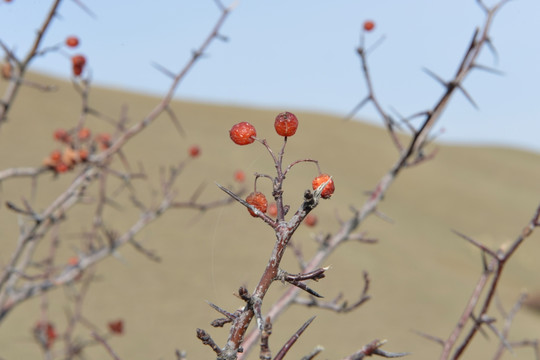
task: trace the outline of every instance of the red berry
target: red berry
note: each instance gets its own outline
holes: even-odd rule
[[[62,129],[57,129],[53,134],[55,140],[65,143],[70,143],[71,141],[70,135],[69,134],[66,130]]]
[[[75,76],[80,76],[86,63],[86,58],[82,55],[76,55],[72,57],[73,72]]]
[[[71,266],[75,266],[79,263],[79,259],[78,256],[73,256],[68,259],[68,264]]]
[[[253,192],[246,198],[246,202],[254,207],[264,213],[266,213],[268,205],[268,203],[266,198],[263,193],[257,192]],[[258,217],[257,216],[251,209],[248,209],[250,214],[254,217]]]
[[[56,163],[60,161],[62,156],[61,152],[59,150],[55,150],[51,152],[50,156],[50,160],[54,163]]]
[[[68,171],[69,169],[69,167],[64,162],[60,162],[55,165],[54,169],[56,173],[63,173]]]
[[[364,23],[363,27],[365,31],[369,31],[368,32],[373,30],[375,26],[375,24],[374,22],[370,20],[366,20]]]
[[[53,325],[49,322],[43,322],[39,321],[35,326],[33,330],[34,335],[40,344],[46,349],[50,349],[54,342],[57,337],[57,335]]]
[[[76,55],[72,57],[72,64],[75,66],[81,66],[81,67],[85,65],[86,63],[86,58],[82,55]]]
[[[111,143],[111,138],[110,134],[106,133],[101,133],[103,134],[98,134],[95,138],[95,140],[100,146],[103,150],[107,149],[110,147]]]
[[[325,199],[327,199],[331,197],[334,192],[335,189],[334,182],[329,175],[325,174],[321,174],[312,181],[312,186],[314,191],[315,190],[321,185],[330,180],[330,181],[325,187],[321,193],[321,197]]]
[[[289,112],[283,112],[278,114],[275,120],[274,126],[277,133],[282,136],[290,136],[294,135],[298,127],[298,121],[297,117],[293,114]]]
[[[116,321],[112,321],[108,323],[108,326],[111,332],[115,334],[119,335],[123,334],[124,329],[123,326],[123,320],[118,320]]]
[[[313,214],[309,214],[305,217],[304,222],[308,227],[313,227],[317,224],[318,220],[318,218]]]
[[[66,38],[66,45],[73,48],[78,46],[79,44],[79,39],[77,37],[73,36],[70,36]]]
[[[195,158],[199,156],[201,151],[199,146],[195,145],[194,145],[189,148],[189,155],[193,158]]]
[[[245,175],[244,171],[240,170],[237,170],[234,174],[234,178],[236,181],[241,183],[245,181]]]
[[[268,214],[273,217],[276,217],[277,215],[277,205],[274,201],[273,203],[269,204],[268,209]]]
[[[231,128],[230,133],[230,137],[232,141],[238,145],[247,145],[252,143],[255,141],[256,131],[254,126],[247,122],[242,122],[237,124],[236,124]]]
[[[81,140],[85,140],[89,138],[91,134],[91,131],[87,128],[81,128],[78,133],[78,138]]]

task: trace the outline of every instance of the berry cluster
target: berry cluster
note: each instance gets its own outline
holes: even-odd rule
[[[272,153],[265,140],[258,140],[255,127],[251,124],[247,122],[241,122],[234,125],[229,132],[229,136],[234,143],[242,146],[251,144],[257,140],[267,147],[271,154]],[[276,203],[271,203],[270,207],[264,194],[254,189],[254,191],[248,195],[244,201],[260,212],[253,211],[252,208],[248,208],[249,213],[254,217],[260,217],[260,213],[264,214],[268,211],[269,215],[273,217],[277,217],[277,207]],[[285,147],[287,137],[293,136],[297,131],[299,122],[296,116],[289,112],[282,112],[276,116],[274,126],[276,133],[285,138]],[[324,174],[319,174],[312,182],[312,188],[321,192],[321,198],[326,199],[330,198],[335,190],[334,182],[331,176]],[[313,215],[305,218],[305,223],[309,226],[314,226],[317,222],[317,218]],[[235,179],[240,182],[244,181],[245,176],[243,172],[239,171],[235,174]],[[281,168],[281,156],[279,159],[272,155],[276,163],[276,167]],[[305,161],[313,161],[311,160],[302,160]],[[281,153],[283,153],[284,147]]]
[[[43,161],[43,165],[51,169],[56,173],[63,173],[74,168],[77,164],[87,162],[89,155],[89,150],[98,146],[104,150],[111,146],[111,139],[110,135],[106,133],[98,134],[92,139],[91,131],[87,128],[82,127],[79,131],[67,131],[63,129],[56,130],[53,134],[54,139],[65,146],[63,150],[53,150]]]

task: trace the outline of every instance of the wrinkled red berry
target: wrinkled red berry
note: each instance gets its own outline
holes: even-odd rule
[[[253,192],[246,198],[246,202],[262,212],[262,213],[266,213],[268,205],[267,199],[266,199],[265,195],[260,192]],[[257,216],[251,209],[248,209],[249,213],[254,217],[258,217]]]
[[[312,181],[312,186],[313,190],[315,190],[321,185],[330,180],[330,181],[325,187],[321,193],[321,197],[325,199],[327,199],[331,197],[335,190],[334,182],[328,174],[321,174]]]
[[[298,121],[297,117],[293,114],[289,112],[283,112],[278,114],[275,120],[274,126],[277,133],[282,136],[290,136],[294,135],[298,127]]]
[[[230,137],[232,141],[238,145],[247,145],[252,143],[256,140],[254,138],[256,135],[256,131],[254,126],[247,122],[242,122],[237,124],[236,124],[231,128],[230,133]]]

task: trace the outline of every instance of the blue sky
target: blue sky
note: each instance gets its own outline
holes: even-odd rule
[[[215,43],[206,58],[199,62],[181,85],[176,95],[180,98],[239,105],[271,107],[280,110],[311,110],[345,116],[366,93],[355,50],[363,21],[370,18],[376,22],[376,29],[368,36],[367,43],[374,42],[382,36],[386,39],[370,56],[372,74],[381,103],[407,115],[430,108],[441,94],[442,88],[421,70],[425,66],[447,80],[453,74],[476,26],[483,22],[483,13],[474,0],[345,0],[341,1],[285,0],[259,1],[241,0],[221,31],[230,41]],[[213,0],[84,1],[98,17],[90,17],[70,0],[64,0],[58,17],[45,37],[45,44],[54,45],[73,33],[82,39],[77,51],[87,56],[94,83],[159,95],[169,86],[169,79],[151,66],[153,61],[175,71],[181,69],[212,27],[220,14]],[[474,108],[459,94],[454,97],[439,126],[445,129],[441,141],[504,145],[540,152],[540,98],[538,90],[540,82],[540,0],[515,0],[508,3],[495,19],[492,36],[499,55],[497,63],[488,51],[481,58],[485,65],[494,66],[506,74],[501,77],[479,71],[471,74],[464,84],[479,106],[479,110]],[[14,0],[9,4],[0,2],[0,39],[20,55],[25,53],[52,0]],[[68,78],[70,74],[69,59],[61,53],[54,53],[38,59],[32,64],[34,69]],[[357,116],[378,121],[369,105]]]

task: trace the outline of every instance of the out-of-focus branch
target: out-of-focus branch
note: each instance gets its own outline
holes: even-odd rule
[[[370,343],[366,345],[361,349],[353,354],[343,359],[344,360],[359,360],[363,359],[368,356],[377,355],[384,358],[396,358],[403,357],[409,355],[409,353],[398,353],[388,352],[379,348],[387,342],[386,340],[375,340]]]
[[[491,260],[480,277],[466,306],[456,326],[444,344],[443,350],[440,357],[441,360],[460,358],[471,342],[476,333],[480,330],[482,323],[474,323],[452,356],[451,353],[465,329],[467,323],[473,316],[474,309],[480,304],[478,314],[473,317],[481,320],[485,317],[494,298],[496,290],[499,284],[505,265],[525,239],[532,234],[533,230],[540,225],[540,205],[536,210],[532,218],[524,228],[521,233],[512,243],[506,251],[499,250],[496,257]],[[485,288],[487,292],[482,301],[482,294]]]
[[[36,57],[43,38],[58,10],[61,0],[55,0],[52,5],[41,27],[37,31],[37,33],[33,43],[24,60],[20,61],[16,59],[15,55],[11,52],[6,51],[7,47],[2,44],[9,57],[14,65],[13,73],[3,98],[0,102],[0,126],[6,121],[8,112],[11,107],[20,87],[24,82],[22,81],[29,64]]]
[[[145,117],[130,128],[123,130],[123,126],[119,127],[120,132],[114,141],[108,141],[103,151],[89,156],[86,164],[68,187],[40,213],[34,214],[21,225],[17,246],[8,263],[4,266],[0,275],[0,322],[18,303],[72,281],[84,270],[113,253],[119,246],[133,241],[136,234],[171,207],[175,196],[172,186],[176,176],[172,176],[164,190],[160,204],[144,212],[138,221],[121,236],[117,236],[103,226],[102,211],[105,204],[111,202],[105,193],[104,181],[108,173],[119,175],[109,168],[111,158],[117,154],[121,155],[121,149],[129,139],[138,134],[158,118],[160,114],[168,108],[174,93],[180,82],[206,51],[213,40],[220,39],[219,31],[232,8],[226,8],[222,13],[209,35],[185,66],[175,77],[167,93],[156,107]],[[36,246],[54,224],[64,220],[69,209],[83,200],[87,190],[96,180],[100,180],[100,192],[93,229],[95,233],[98,228],[105,235],[107,242],[98,246],[92,245],[80,258],[75,266],[70,265],[45,280],[29,281],[18,285],[18,281],[24,274],[24,270],[29,264]],[[10,170],[1,173],[0,180],[13,176],[36,176],[41,170]],[[60,0],[57,0],[51,10],[47,21],[41,29],[32,51],[36,53],[41,38],[55,12]],[[212,204],[200,204],[192,199],[189,204],[182,204],[186,207],[205,209],[224,204],[228,202],[216,202]],[[83,115],[88,106],[83,95]],[[24,63],[23,70],[32,57],[28,56]],[[123,176],[128,183],[130,177]],[[15,206],[17,210],[28,211]],[[1,113],[5,118],[5,110]],[[14,96],[15,90],[9,96]],[[81,88],[83,94],[85,88]],[[79,127],[83,126],[81,121]]]

